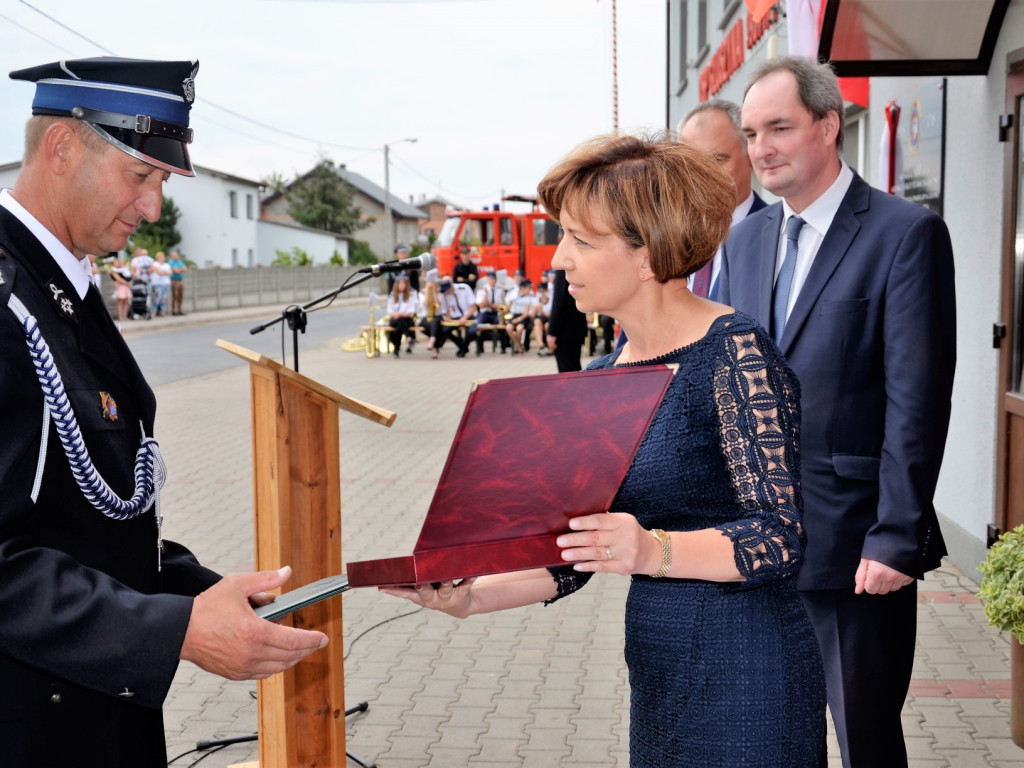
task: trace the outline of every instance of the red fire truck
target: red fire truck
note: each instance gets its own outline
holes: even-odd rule
[[[505,270],[511,278],[516,269],[522,269],[527,277],[537,283],[543,272],[549,269],[559,238],[558,224],[539,208],[536,198],[517,196],[502,197],[502,202],[523,202],[532,204],[532,210],[523,214],[500,210],[497,204],[493,210],[455,212],[449,215],[432,249],[437,262],[439,273],[450,275],[464,250],[470,253],[473,260],[481,267]]]

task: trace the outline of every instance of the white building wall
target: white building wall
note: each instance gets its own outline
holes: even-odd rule
[[[276,251],[280,250],[291,254],[294,247],[298,247],[309,255],[315,265],[327,265],[336,250],[348,263],[348,240],[327,232],[270,221],[259,221],[258,226],[259,248],[256,264],[268,267],[277,256]]]
[[[164,190],[166,196],[171,197],[181,213],[178,228],[183,237],[178,249],[200,267],[214,267],[248,266],[250,251],[255,262],[258,245],[256,224],[259,216],[259,186],[254,182],[250,184],[197,168],[197,177],[190,178],[174,175],[168,180]],[[246,195],[252,196],[251,218],[247,217]],[[235,217],[231,216],[231,195],[234,191],[236,200]]]
[[[995,456],[997,441],[998,353],[991,345],[993,324],[999,321],[1001,312],[1005,145],[998,141],[998,117],[1006,111],[1006,54],[1024,46],[1024,7],[1015,1],[1008,9],[987,76],[964,76],[947,78],[944,216],[950,230],[955,255],[958,322],[957,338],[958,356],[949,438],[935,502],[940,513],[957,527],[943,525],[954,561],[962,567],[974,567],[984,556],[987,525],[995,521]],[[936,78],[872,78],[872,135],[880,136],[887,102]]]

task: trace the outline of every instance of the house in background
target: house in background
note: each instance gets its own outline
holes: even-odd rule
[[[215,267],[252,266],[259,263],[267,263],[274,258],[272,250],[268,261],[263,260],[259,251],[258,229],[260,184],[255,181],[224,173],[200,166],[195,166],[195,178],[189,178],[172,174],[164,187],[164,196],[170,198],[181,213],[177,226],[182,235],[182,241],[176,248],[199,267]]]
[[[385,224],[385,193],[384,189],[360,174],[351,171],[339,164],[335,169],[341,178],[354,188],[353,203],[360,210],[362,219],[370,225],[352,234],[350,239],[366,241],[376,256],[383,261],[393,257],[385,254],[386,231]],[[390,203],[393,232],[391,242],[397,245],[415,243],[420,232],[420,222],[429,218],[427,213],[391,194]],[[287,212],[288,205],[283,192],[275,192],[263,198],[261,203],[262,215],[265,221],[295,223]]]
[[[296,246],[309,254],[314,264],[327,264],[336,251],[347,261],[349,237],[298,226],[292,222],[283,223],[260,221],[260,204],[261,185],[257,182],[196,165],[194,179],[172,174],[164,188],[164,196],[172,199],[181,214],[176,226],[183,239],[175,248],[199,267],[225,267],[269,265],[276,259],[278,250],[290,253]],[[0,188],[11,188],[22,166],[20,161],[0,166]]]
[[[463,210],[439,196],[429,198],[423,197],[415,203],[416,208],[427,215],[427,219],[419,221],[419,234],[436,238],[448,217],[448,213]]]

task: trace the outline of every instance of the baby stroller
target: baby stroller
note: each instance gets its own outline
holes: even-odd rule
[[[132,318],[143,317],[148,320],[151,319],[151,312],[149,304],[149,287],[147,283],[139,278],[134,278],[131,283],[131,305],[130,307]]]

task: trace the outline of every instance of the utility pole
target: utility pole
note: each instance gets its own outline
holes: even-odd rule
[[[618,109],[617,57],[617,19],[616,0],[612,0],[612,75],[613,107],[613,133],[617,134],[619,132]]]
[[[405,142],[414,143],[418,140],[415,138],[406,138],[401,140],[384,144],[384,164],[385,198],[384,202],[385,214],[385,252],[380,261],[388,261],[393,258],[395,246],[393,240],[394,235],[392,219],[391,201],[389,175],[389,149],[391,145]]]

